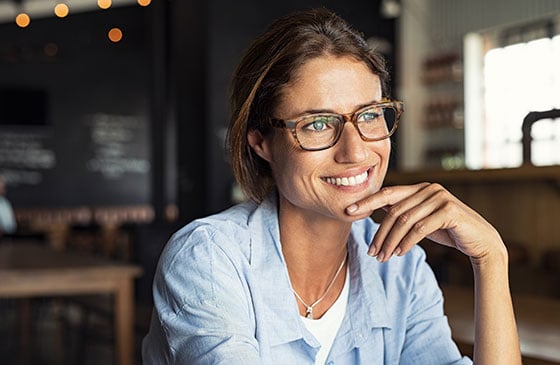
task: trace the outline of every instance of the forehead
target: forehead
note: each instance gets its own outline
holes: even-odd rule
[[[356,106],[380,100],[382,96],[380,79],[364,62],[348,57],[321,56],[310,60],[303,64],[297,71],[293,80],[282,88],[280,101],[277,110],[292,115],[310,110],[331,110],[341,112],[348,112],[354,110]]]

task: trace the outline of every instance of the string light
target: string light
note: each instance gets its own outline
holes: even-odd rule
[[[64,2],[57,2],[53,10],[54,13],[57,17],[62,18],[67,17],[70,11],[68,5]],[[29,26],[31,19],[29,15],[22,10],[15,16],[15,21],[18,26],[22,28]],[[118,28],[112,28],[108,33],[109,39],[113,42],[119,42],[122,38],[123,35],[121,30]],[[109,9],[112,5],[112,0],[97,0],[97,4],[99,8],[104,10]],[[152,1],[150,0],[136,0],[138,5],[145,7],[149,6]],[[22,0],[13,0],[16,5],[20,8],[22,7]]]
[[[29,15],[25,12],[24,7],[22,0],[13,0],[16,12],[15,22],[19,27],[24,28],[28,26],[29,26],[31,19]]]
[[[99,8],[103,9],[107,9],[111,7],[112,3],[112,1],[110,0],[98,0],[97,3]]]
[[[115,27],[111,29],[110,29],[108,33],[108,36],[109,40],[115,43],[117,43],[122,40],[123,34],[121,30],[119,28]]]
[[[24,12],[22,12],[18,14],[15,19],[16,24],[20,27],[23,28],[27,27],[30,23],[30,19],[29,15]]]
[[[68,4],[62,3],[57,3],[54,8],[54,12],[57,17],[62,18],[66,17],[69,13],[69,9],[67,5]]]

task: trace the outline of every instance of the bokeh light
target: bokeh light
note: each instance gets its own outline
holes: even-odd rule
[[[67,5],[63,3],[58,3],[54,8],[54,12],[57,17],[62,18],[66,17],[69,13],[69,9]]]
[[[109,40],[115,43],[116,43],[122,40],[123,34],[121,30],[119,28],[115,27],[111,29],[110,29],[108,33],[108,36]]]
[[[28,14],[24,13],[19,13],[16,17],[15,19],[16,23],[19,27],[23,28],[27,27],[30,23],[30,18]]]
[[[112,3],[112,1],[110,0],[98,0],[97,3],[99,8],[103,9],[107,9],[111,7]]]

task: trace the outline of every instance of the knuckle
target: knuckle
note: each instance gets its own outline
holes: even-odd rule
[[[418,221],[420,222],[416,222],[413,226],[413,231],[419,234],[424,234],[426,229],[426,227],[423,221]]]
[[[400,215],[400,210],[398,205],[393,205],[395,206],[390,207],[387,212],[388,217],[392,218],[393,219],[398,219],[401,214]]]
[[[430,184],[429,190],[431,198],[440,201],[447,202],[452,200],[451,195],[442,185],[436,183],[431,185]]]
[[[397,222],[402,225],[406,225],[410,218],[409,214],[405,213],[401,214],[400,214],[397,219]]]
[[[392,193],[392,188],[388,186],[386,186],[381,188],[380,192],[385,195],[388,195]]]
[[[453,201],[447,200],[442,204],[441,209],[442,210],[448,214],[452,214],[456,209],[457,208],[455,203]]]
[[[431,183],[431,186],[436,190],[445,190],[443,186],[439,183]]]
[[[426,189],[427,189],[433,193],[437,193],[445,191],[445,188],[439,183],[428,183],[427,187],[426,185]]]

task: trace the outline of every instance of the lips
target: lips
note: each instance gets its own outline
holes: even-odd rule
[[[368,171],[364,171],[364,172],[358,175],[353,176],[341,177],[327,177],[323,179],[326,182],[333,185],[340,186],[354,186],[359,185],[366,181],[368,176]]]

